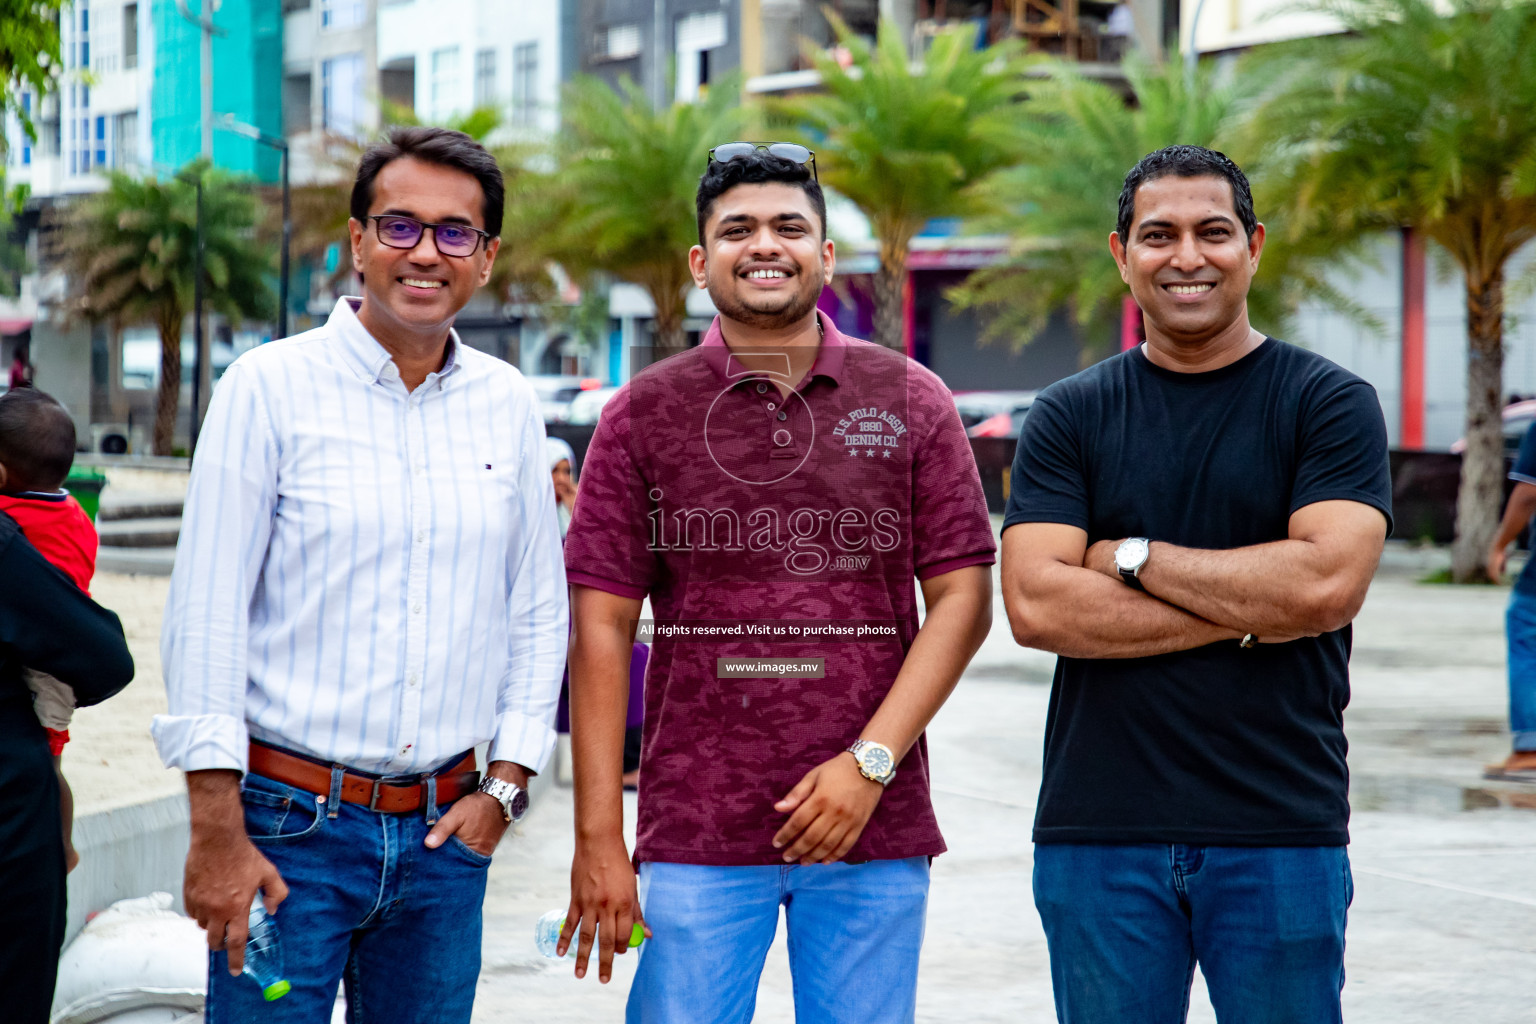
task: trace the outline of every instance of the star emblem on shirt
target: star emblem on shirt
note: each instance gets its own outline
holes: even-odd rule
[[[857,457],[859,451],[855,448],[850,448],[849,453],[850,457]]]
[[[891,452],[888,448],[882,452],[882,458],[890,458]]]
[[[866,449],[866,455],[871,458],[875,456],[875,449]]]

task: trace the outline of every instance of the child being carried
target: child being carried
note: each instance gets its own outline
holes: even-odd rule
[[[0,397],[0,511],[14,519],[29,542],[51,563],[87,594],[95,567],[98,539],[92,520],[62,485],[72,466],[76,440],[73,422],[64,407],[51,397],[31,387],[13,389]],[[61,752],[69,738],[68,729],[75,705],[73,690],[49,675],[29,669],[23,673],[33,694],[35,711],[47,732],[60,788],[62,829],[67,869],[72,870],[80,859],[72,844],[72,793],[61,771]]]

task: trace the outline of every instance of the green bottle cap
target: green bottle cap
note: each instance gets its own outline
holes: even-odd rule
[[[266,1001],[274,1001],[284,996],[290,992],[291,986],[289,980],[279,980],[263,989],[263,994]]]
[[[640,946],[645,940],[645,932],[644,927],[640,922],[636,922],[633,926],[628,943],[629,948],[635,948]]]

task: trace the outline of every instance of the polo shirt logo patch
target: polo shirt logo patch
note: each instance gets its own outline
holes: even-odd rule
[[[889,412],[873,406],[853,410],[841,419],[832,436],[842,438],[850,457],[890,457],[892,449],[897,449],[908,429],[900,418]]]

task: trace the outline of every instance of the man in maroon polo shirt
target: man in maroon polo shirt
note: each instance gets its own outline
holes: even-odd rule
[[[825,237],[825,206],[808,150],[743,144],[717,147],[698,189],[699,244],[688,254],[694,278],[721,312],[701,345],[638,373],[606,406],[583,467],[582,496],[565,545],[573,605],[571,672],[577,839],[565,943],[579,941],[576,974],[583,977],[595,934],[603,982],[642,908],[649,935],[628,1004],[629,1021],[698,1023],[750,1020],[762,963],[785,907],[798,1019],[912,1020],[931,857],[945,850],[931,805],[924,731],[990,627],[994,542],[974,462],[949,392],[935,375],[895,352],[843,336],[815,305],[833,272],[834,247]],[[655,647],[648,671],[635,870],[623,840],[620,759],[631,635],[648,595],[655,619]],[[921,582],[927,616],[919,629],[914,577]]]

